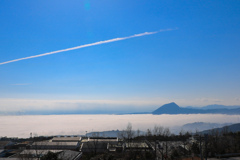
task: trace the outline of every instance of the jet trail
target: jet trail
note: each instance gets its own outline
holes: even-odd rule
[[[8,61],[2,62],[0,64],[1,65],[5,64],[19,61],[29,59],[45,56],[58,53],[62,52],[71,51],[69,50],[74,50],[87,47],[98,45],[102,44],[109,43],[117,41],[120,41],[132,38],[139,37],[147,35],[150,35],[155,34],[161,32],[174,30],[176,29],[163,29],[158,31],[152,32],[147,32],[133,35],[125,37],[116,38],[102,41],[97,42],[83,45],[78,46],[65,49],[63,49],[55,51],[45,53],[21,58]]]

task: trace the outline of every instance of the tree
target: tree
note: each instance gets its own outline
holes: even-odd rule
[[[148,137],[152,136],[152,133],[150,129],[147,129],[146,136]]]
[[[163,135],[164,127],[155,125],[153,131],[153,135],[158,136],[162,136]]]
[[[56,153],[50,152],[50,150],[47,154],[42,157],[41,156],[41,160],[62,160],[58,158],[58,154]]]
[[[169,128],[165,128],[163,131],[163,136],[168,137],[171,135],[170,129]]]
[[[92,152],[95,156],[97,153],[97,151],[99,143],[99,133],[92,133],[92,137],[87,140],[89,141],[84,144],[88,146],[87,147],[88,151]]]
[[[130,123],[129,122],[126,128],[126,129],[121,132],[121,138],[123,138],[128,144],[129,146],[131,141],[134,137],[135,135],[135,133],[132,129],[132,124]]]
[[[199,155],[200,153],[200,148],[198,144],[199,143],[194,142],[193,144],[192,142],[191,149],[192,153],[196,155]]]
[[[126,130],[126,135],[128,140],[132,139],[133,138],[135,134],[133,130],[132,129],[132,124],[130,123],[128,123]]]
[[[137,133],[137,137],[139,137],[141,132],[138,128]]]

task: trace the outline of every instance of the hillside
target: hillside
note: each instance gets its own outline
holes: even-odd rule
[[[236,124],[229,125],[219,128],[211,129],[202,131],[201,134],[207,134],[205,133],[210,134],[214,132],[219,132],[220,133],[224,131],[231,132],[240,132],[240,123],[236,123]]]
[[[226,123],[222,124],[218,123],[213,123],[199,122],[195,122],[193,123],[188,123],[182,126],[182,129],[186,131],[196,132],[197,131],[201,131],[199,132],[206,130],[214,129],[215,128],[219,128],[229,125],[231,125],[231,123]]]

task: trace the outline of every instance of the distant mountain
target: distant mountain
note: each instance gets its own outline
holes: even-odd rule
[[[193,123],[189,123],[182,126],[182,129],[185,131],[190,131],[194,133],[194,132],[199,131],[197,132],[201,131],[208,130],[216,128],[224,127],[225,126],[233,124],[231,123],[226,123],[222,124],[216,123],[211,123],[199,122],[195,122]]]
[[[160,107],[151,113],[154,114],[224,114],[235,115],[240,114],[240,108],[229,109],[225,108],[206,109],[194,108],[187,108],[179,107],[176,103],[172,102],[173,103],[166,104]]]
[[[233,132],[240,132],[240,123],[236,123],[236,124],[229,125],[219,128],[212,129],[201,131],[203,132],[199,132],[202,134],[207,134],[205,133],[210,134],[214,132],[212,131],[218,131],[220,133],[224,131]]]
[[[228,106],[224,105],[212,104],[213,105],[209,105],[201,107],[197,107],[197,109],[233,109],[240,108],[240,105],[236,105],[230,106],[232,105]],[[196,110],[196,107],[189,106],[185,108],[189,108],[194,109],[195,108]]]
[[[120,113],[115,115],[122,115],[135,114],[152,114],[152,112],[134,112],[130,113]]]
[[[199,109],[185,108],[179,107],[176,103],[172,102],[173,103],[166,104],[160,107],[156,110],[151,113],[154,114],[189,114],[200,113],[204,111]]]

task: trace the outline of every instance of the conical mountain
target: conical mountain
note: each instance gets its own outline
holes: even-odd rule
[[[235,115],[240,114],[240,108],[228,109],[224,108],[216,109],[207,109],[191,108],[187,108],[179,107],[176,103],[172,102],[164,105],[160,107],[151,113],[154,114],[228,114],[232,115],[231,114]]]
[[[164,105],[160,107],[154,111],[153,110],[153,114],[179,114],[181,109],[180,108],[176,103],[172,102],[173,103],[169,103]]]

